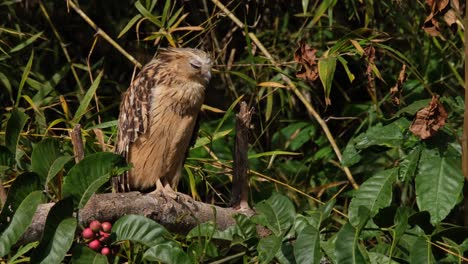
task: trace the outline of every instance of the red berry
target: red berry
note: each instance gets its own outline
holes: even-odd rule
[[[101,254],[104,255],[109,255],[111,251],[110,250],[108,247],[105,247],[101,249]]]
[[[99,239],[100,241],[104,241],[108,239],[109,238],[109,234],[102,231],[99,231],[100,238]]]
[[[102,230],[107,233],[110,233],[112,229],[112,227],[111,223],[107,222],[103,222],[101,226],[102,226]]]
[[[88,245],[90,249],[91,247],[91,249],[96,251],[100,249],[101,245],[100,241],[98,240],[95,240],[91,241]]]
[[[94,238],[95,234],[91,229],[92,228],[85,228],[82,233],[82,237],[85,239],[89,239]]]
[[[96,233],[100,231],[101,227],[101,223],[99,221],[95,220],[93,220],[90,224],[89,226],[93,232],[97,232]]]

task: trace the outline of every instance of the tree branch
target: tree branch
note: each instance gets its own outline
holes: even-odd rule
[[[145,216],[158,222],[172,232],[182,234],[186,234],[193,228],[201,223],[212,221],[216,224],[217,228],[223,230],[236,223],[232,216],[238,213],[249,215],[253,215],[253,211],[237,211],[230,208],[224,208],[196,201],[184,194],[177,193],[176,198],[170,197],[162,192],[147,194],[142,194],[138,192],[131,192],[129,193],[116,193],[96,194],[89,200],[85,207],[78,211],[78,215],[79,223],[82,227],[88,225],[90,221],[94,220],[114,222],[123,215],[132,214],[136,214]],[[39,205],[32,222],[18,243],[23,244],[35,241],[40,240],[44,227],[47,215],[53,205],[53,203]],[[259,230],[260,235],[266,230]]]

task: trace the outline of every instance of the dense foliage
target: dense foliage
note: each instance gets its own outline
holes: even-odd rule
[[[226,9],[216,0],[177,1],[172,0],[102,1],[49,1],[33,0],[13,1],[3,0],[0,4],[0,154],[1,184],[9,192],[0,215],[0,256],[11,263],[28,262],[59,263],[63,261],[81,263],[147,263],[155,261],[166,263],[258,263],[461,263],[468,248],[468,231],[463,227],[461,151],[460,142],[463,119],[463,28],[442,18],[449,9],[460,25],[459,1],[452,1],[438,13],[427,4],[449,1],[347,0],[300,1],[262,0],[223,1]],[[241,99],[255,108],[249,153],[251,203],[258,213],[255,217],[236,216],[236,225],[222,232],[211,223],[203,223],[185,236],[172,234],[156,222],[138,215],[126,215],[113,224],[111,237],[113,254],[104,256],[88,248],[78,234],[83,230],[73,213],[84,206],[94,192],[110,192],[110,178],[128,169],[122,158],[111,153],[115,139],[119,101],[139,66],[150,60],[161,46],[195,47],[209,51],[215,61],[214,77],[207,92],[198,139],[188,156],[179,190],[205,202],[229,207],[235,113]],[[37,206],[45,202],[56,202],[49,215],[42,240],[24,245],[16,244],[30,223]],[[86,157],[76,165],[69,133],[77,124],[81,125]],[[421,28],[430,12],[439,22],[436,32]],[[259,237],[255,225],[263,225],[272,232],[269,236]],[[421,109],[426,107],[426,114],[419,119]]]

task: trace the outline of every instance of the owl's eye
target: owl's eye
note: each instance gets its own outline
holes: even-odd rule
[[[190,62],[190,65],[195,69],[200,69],[201,68],[201,64],[198,62]]]

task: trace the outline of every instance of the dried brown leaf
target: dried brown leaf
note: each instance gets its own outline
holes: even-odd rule
[[[367,60],[367,66],[366,73],[368,81],[367,85],[367,89],[369,94],[373,100],[377,100],[376,99],[375,78],[373,70],[373,67],[375,67],[375,57],[376,59],[375,53],[375,49],[373,46],[369,46],[364,49],[365,53],[364,54]]]
[[[393,103],[397,105],[401,104],[402,89],[401,89],[403,84],[406,80],[407,77],[406,72],[406,66],[404,63],[400,72],[398,79],[395,85],[395,86],[390,89],[392,100]]]
[[[453,9],[449,9],[444,15],[444,19],[445,21],[448,25],[450,27],[455,24],[456,25],[457,18],[456,13]]]
[[[428,106],[422,109],[416,113],[416,116],[412,123],[410,127],[410,131],[414,134],[422,139],[426,139],[434,135],[438,130],[444,126],[448,115],[443,105],[439,101],[437,96],[433,96],[431,101]]]
[[[299,48],[295,51],[294,56],[294,60],[301,65],[300,69],[296,73],[296,77],[301,78],[305,80],[311,81],[315,81],[319,77],[318,72],[317,60],[316,55],[317,50],[311,47],[302,40],[299,44]]]
[[[438,21],[433,17],[433,14],[431,14],[426,20],[424,23],[423,28],[425,32],[434,37],[440,35],[440,29]]]

